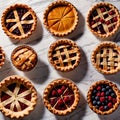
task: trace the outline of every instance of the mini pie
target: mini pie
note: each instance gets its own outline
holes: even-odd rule
[[[102,2],[98,3],[91,8],[88,14],[87,18],[87,22],[88,26],[92,32],[93,33],[99,37],[106,38],[111,36],[116,33],[119,28],[120,24],[120,16],[119,12],[116,7],[109,3],[105,2]]]
[[[24,117],[24,116],[29,114],[34,108],[36,104],[37,100],[37,93],[34,87],[30,81],[25,78],[21,77],[17,75],[13,75],[11,76],[10,76],[6,78],[2,81],[1,80],[0,87],[0,109],[3,114],[8,117],[13,118],[19,118]]]
[[[45,88],[44,92],[44,96],[43,97],[44,103],[48,110],[53,113],[57,115],[65,115],[70,113],[74,111],[72,110],[75,110],[79,102],[80,98],[80,96],[79,91],[77,87],[72,81],[64,79],[58,79],[53,81]]]
[[[11,59],[14,66],[18,69],[22,71],[29,71],[33,69],[37,63],[38,59],[37,57],[37,53],[32,49],[34,48],[30,48],[32,47],[25,45],[21,45],[23,46],[18,46],[18,47],[14,49],[11,55]]]
[[[73,69],[79,65],[81,53],[80,54],[80,50],[76,43],[71,40],[65,39],[62,39],[58,40],[52,44],[51,45],[49,49],[48,56],[50,62],[55,68],[56,69],[64,72],[67,71],[73,70]]]
[[[93,65],[93,66],[99,71],[105,74],[112,74],[118,72],[120,69],[120,48],[116,43],[112,42],[103,42],[100,44],[93,50],[92,55],[92,59],[91,57]]]
[[[87,96],[87,101],[89,105],[89,106],[92,110],[98,114],[104,115],[106,114],[110,114],[115,111],[118,107],[120,103],[120,96],[119,91],[116,85],[113,83],[107,80],[100,80],[102,81],[98,81],[92,85],[88,91]]]
[[[3,13],[1,20],[2,27],[4,31],[10,38],[17,39],[21,39],[26,38],[30,35],[31,35],[34,30],[35,30],[37,23],[37,18],[35,12],[28,6],[24,4],[17,4],[13,5],[7,8]]]
[[[4,65],[5,59],[5,53],[3,49],[2,48],[1,46],[0,48],[0,68]]]
[[[78,23],[78,13],[75,7],[70,3],[66,1],[62,0],[57,0],[59,1],[54,2],[48,6],[48,7],[45,11],[44,16],[43,20],[44,18],[44,24],[49,31],[53,34],[57,36],[62,36],[67,35],[73,31],[76,27]]]

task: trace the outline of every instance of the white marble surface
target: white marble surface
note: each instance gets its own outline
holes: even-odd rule
[[[79,24],[74,32],[68,36],[66,37],[75,41],[81,49],[82,53],[81,61],[78,67],[74,70],[70,72],[66,73],[62,73],[57,71],[52,67],[48,61],[47,55],[50,44],[60,38],[56,37],[55,37],[50,34],[45,28],[43,24],[43,17],[44,9],[52,2],[56,0],[0,0],[0,16],[1,16],[6,7],[15,3],[24,3],[30,5],[36,13],[38,18],[38,23],[36,31],[33,34],[29,39],[22,41],[12,40],[6,36],[3,31],[0,24],[0,46],[2,46],[5,51],[6,55],[6,59],[4,67],[0,70],[0,81],[4,78],[10,75],[16,74],[29,78],[34,85],[38,92],[39,99],[36,107],[34,111],[28,116],[22,119],[25,120],[89,120],[119,120],[120,118],[120,106],[113,114],[109,115],[103,116],[98,115],[91,110],[90,109],[87,104],[86,99],[87,92],[91,84],[96,81],[103,79],[108,79],[114,82],[118,85],[119,89],[120,81],[120,72],[114,75],[104,75],[96,71],[92,65],[90,59],[91,53],[94,48],[97,44],[101,42],[101,40],[100,40],[93,35],[88,29],[86,25],[85,20],[89,8],[94,4],[100,1],[106,1],[110,2],[116,6],[119,10],[120,12],[120,0],[67,0],[70,2],[75,5],[79,12],[79,18],[80,16]],[[76,111],[75,111],[71,114],[67,116],[61,117],[63,116],[56,116],[48,111],[44,106],[43,103],[42,98],[44,89],[47,85],[47,84],[53,80],[61,77],[65,77],[74,81],[77,85],[80,90],[81,96],[81,100],[79,105]],[[14,67],[11,62],[10,58],[12,50],[18,46],[24,44],[25,44],[29,45],[34,48],[38,55],[39,59],[38,63],[35,69],[29,72],[21,72]],[[119,45],[120,35],[120,34],[117,34],[112,40],[118,43]],[[0,120],[9,120],[9,118],[4,117],[0,112]]]

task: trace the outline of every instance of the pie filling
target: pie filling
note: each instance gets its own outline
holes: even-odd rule
[[[11,84],[6,87],[4,87],[3,91],[2,91],[0,96],[1,102],[6,109],[10,109],[11,111],[18,112],[23,110],[30,106],[31,96],[31,91],[22,84],[14,83]]]
[[[74,102],[75,99],[73,91],[67,86],[63,85],[59,85],[55,87],[51,90],[51,91],[48,98],[49,98],[49,101],[52,107],[58,110],[65,110],[71,107]]]
[[[117,102],[117,98],[116,94],[112,88],[112,87],[106,84],[100,84],[96,86],[92,92],[91,97],[92,102],[93,106],[94,106],[98,109],[102,111],[106,111],[114,107],[115,103]]]
[[[106,47],[101,47],[100,49],[96,54],[94,60],[95,58],[95,62],[96,66],[97,66],[102,70],[109,71],[117,69],[119,65],[119,62],[120,56],[117,49],[113,47],[108,46]]]
[[[77,53],[77,49],[76,48],[71,46],[72,45],[66,44],[68,45],[61,44],[63,45],[59,45],[53,50],[52,57],[53,60],[55,65],[58,67],[66,67],[73,66],[77,61],[77,55],[78,57]]]
[[[20,7],[16,7],[16,8],[11,10],[6,14],[5,23],[6,28],[13,34],[18,35],[16,36],[20,36],[29,32],[31,29],[34,21],[33,20],[33,16],[31,14],[27,9],[27,8]]]
[[[73,8],[70,7],[70,6],[62,4],[61,4],[54,6],[49,12],[47,17],[47,21],[49,28],[54,30],[58,32],[66,32],[64,31],[68,30],[74,25],[75,21],[75,17],[74,13],[75,15]]]
[[[114,9],[104,5],[105,6],[100,6],[93,11],[90,16],[89,21],[92,31],[93,29],[96,33],[97,32],[101,34],[106,34],[112,32],[116,26],[118,21],[118,16],[117,18],[116,11]]]

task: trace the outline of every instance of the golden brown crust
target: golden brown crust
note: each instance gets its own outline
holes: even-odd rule
[[[14,5],[13,5],[7,8],[5,8],[7,9],[3,12],[1,20],[2,28],[7,35],[11,38],[14,39],[19,39],[19,40],[23,39],[28,38],[28,36],[32,34],[35,29],[37,25],[37,18],[36,14],[32,9],[32,8],[27,5],[23,4],[16,4]],[[30,30],[30,31],[23,35],[18,36],[18,35],[13,34],[10,32],[9,31],[6,27],[5,25],[6,15],[9,11],[15,8],[18,8],[16,7],[26,8],[28,11],[29,9],[29,11],[31,14],[33,18],[34,22],[31,29]]]
[[[58,79],[53,81],[45,88],[43,97],[44,103],[44,104],[50,112],[51,112],[57,115],[66,115],[74,111],[76,108],[80,100],[80,94],[79,90],[75,84],[71,81],[66,79],[60,78],[62,79]],[[52,107],[48,100],[48,96],[51,90],[52,89],[56,86],[58,85],[64,85],[68,86],[71,90],[73,90],[74,95],[75,99],[74,102],[71,107],[66,109],[67,110],[58,110]]]
[[[29,71],[33,69],[36,65],[38,60],[37,53],[33,50],[34,49],[29,46],[25,45],[20,45],[22,46],[19,46],[13,50],[13,51],[11,55],[11,59],[14,66],[18,69],[22,71]],[[18,56],[18,58],[21,56],[21,60],[20,58],[17,62],[16,60]],[[29,51],[31,51],[29,53],[25,54],[23,53],[25,52]],[[23,50],[22,53],[20,53],[19,52],[21,50]],[[19,53],[18,55],[17,52],[18,52]],[[17,54],[17,56],[15,55]],[[25,67],[24,65],[25,63]],[[22,57],[21,55],[22,54]]]
[[[118,31],[120,24],[120,16],[119,12],[117,8],[111,4],[107,2],[100,2],[96,4],[92,7],[91,8],[88,13],[86,20],[86,22],[88,26],[88,27],[92,33],[99,37],[103,38],[107,38],[112,36],[113,35]],[[100,6],[108,6],[113,9],[114,9],[116,16],[118,16],[118,21],[116,27],[115,27],[113,31],[112,29],[112,31],[105,34],[102,34],[95,31],[91,28],[89,20],[90,18],[91,13],[97,8]]]
[[[44,24],[46,27],[53,35],[56,35],[56,36],[65,36],[65,35],[68,35],[69,33],[73,32],[75,29],[78,23],[78,13],[75,7],[71,3],[63,0],[59,0],[54,2],[48,6],[48,8],[45,10],[45,12],[44,12],[44,17],[43,16]],[[48,24],[48,14],[51,12],[52,9],[57,8],[57,6],[60,7],[62,6],[62,7],[65,6],[72,10],[68,12],[71,12],[71,14],[74,14],[72,15],[71,21],[73,17],[73,21],[71,23],[70,20],[67,20],[67,24],[66,27],[63,28],[63,26],[65,26],[65,25],[61,26],[60,28],[63,28],[62,31],[58,30],[58,29],[52,29],[51,26],[49,26],[49,24]],[[56,14],[60,14],[57,11]],[[70,22],[69,25],[68,22]],[[56,15],[54,15],[55,17]],[[60,20],[59,20],[60,21]],[[64,23],[63,24],[64,24]],[[65,23],[66,24],[66,23]],[[60,25],[60,24],[59,24]],[[69,27],[68,26],[69,26]],[[54,28],[55,28],[55,27]],[[68,28],[67,27],[68,27]]]
[[[91,86],[88,91],[87,96],[87,101],[89,106],[92,110],[98,114],[105,115],[110,114],[115,111],[118,107],[120,103],[120,96],[119,91],[116,85],[116,84],[113,83],[107,80],[102,80],[98,81]],[[117,102],[114,104],[112,108],[106,111],[102,111],[98,109],[94,106],[93,107],[91,98],[92,92],[97,85],[99,85],[100,84],[106,84],[110,86],[110,88],[111,86],[117,96]]]
[[[80,60],[81,56],[81,53],[79,48],[76,43],[71,40],[67,39],[61,39],[59,40],[58,40],[52,44],[51,45],[48,52],[48,57],[50,62],[55,68],[55,69],[59,70],[63,72],[70,71],[72,70],[79,65]],[[60,55],[56,56],[57,58],[58,56],[58,61],[56,62],[58,62],[62,65],[57,65],[57,64],[53,57],[53,52],[56,51],[54,52],[59,51],[60,53]],[[72,58],[76,59],[75,60],[75,63],[73,64],[69,64],[66,66],[61,64],[64,64],[64,60],[66,63],[72,62]],[[71,50],[70,50],[66,47],[63,48],[63,51],[64,52],[60,51],[60,48],[63,46],[68,46],[68,44],[71,48]],[[73,54],[75,53],[76,54],[72,57],[70,57],[70,54],[74,53]],[[62,58],[62,54],[63,54],[67,57],[64,59]],[[59,50],[54,50],[56,49],[59,49]],[[57,53],[55,54],[57,55]]]
[[[120,61],[119,63],[120,59],[120,48],[116,43],[112,42],[103,42],[97,46],[93,51],[91,56],[91,60],[93,65],[96,69],[97,70],[102,73],[105,74],[112,74],[118,72],[120,69]],[[108,49],[109,47],[114,49],[112,50],[114,51],[115,49],[117,51],[117,55],[116,53],[117,59],[116,61],[113,59],[116,59],[116,58],[113,57],[115,56],[113,52],[113,55],[111,52],[113,51],[109,51],[110,53],[107,55],[108,54],[104,55],[104,59],[106,56],[111,58],[109,58],[109,62],[110,60],[114,62],[114,65],[116,65],[116,68],[114,69],[112,69],[108,71],[108,65],[107,67],[108,63],[107,61],[105,65],[107,66],[106,69],[102,68],[102,69],[98,66],[101,64],[97,65],[97,62],[95,62],[97,61],[100,61],[97,59],[96,58],[98,56],[98,52],[100,52],[101,48],[105,49],[104,48]],[[99,59],[102,58],[103,58],[103,53],[100,53]],[[101,62],[103,66],[104,62],[103,60],[103,63]],[[96,60],[96,61],[95,60],[95,58]]]
[[[3,49],[2,48],[1,46],[0,48],[0,68],[4,65],[5,61],[5,53]]]
[[[5,116],[12,118],[19,118],[23,117],[27,115],[34,109],[37,102],[37,92],[31,82],[27,79],[17,75],[14,75],[10,76],[4,79],[0,84],[0,93],[3,89],[4,91],[4,87],[11,84],[12,83],[20,83],[24,85],[26,87],[31,91],[31,97],[32,95],[31,99],[30,103],[31,102],[30,106],[25,109],[21,111],[15,112],[9,109],[6,109],[2,103],[1,101],[0,105],[0,109]]]

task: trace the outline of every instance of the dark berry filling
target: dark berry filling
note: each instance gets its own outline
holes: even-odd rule
[[[106,84],[101,84],[97,86],[97,88],[96,86],[92,92],[91,101],[92,99],[92,104],[98,109],[102,111],[106,111],[112,108],[116,102],[117,101],[117,97],[116,94],[112,88],[112,87]]]
[[[74,95],[74,94],[72,90],[68,87],[64,85],[59,85],[57,86],[51,90],[50,94],[49,95],[49,101],[52,107],[54,107],[56,109],[60,110],[64,110],[70,107],[71,107],[71,106],[74,102],[74,98],[75,100]]]
[[[6,19],[5,24],[6,28],[9,30],[19,22],[22,21],[26,21],[33,20],[33,18],[31,14],[30,14],[24,18],[21,18],[29,11],[25,8],[19,7],[16,8],[11,10],[6,14],[6,18],[4,19]],[[32,26],[33,23],[25,24],[20,23],[23,30],[25,34],[31,30]],[[21,33],[18,26],[13,30],[11,32],[14,34],[20,36],[21,34]],[[17,11],[17,14],[19,18],[19,20],[17,20],[17,17],[14,13],[14,11]],[[8,22],[6,21],[11,19],[12,20],[16,20],[17,21],[12,22],[14,21]]]
[[[107,6],[101,6],[97,8],[92,12],[92,13],[89,18],[89,22],[91,27],[94,31],[99,33],[102,34],[106,34],[108,32],[112,32],[114,29],[116,25],[118,20],[117,16],[115,16],[115,11],[113,10],[111,10],[111,8]],[[100,14],[99,16],[98,12],[99,10]],[[111,24],[113,25],[110,25]]]

